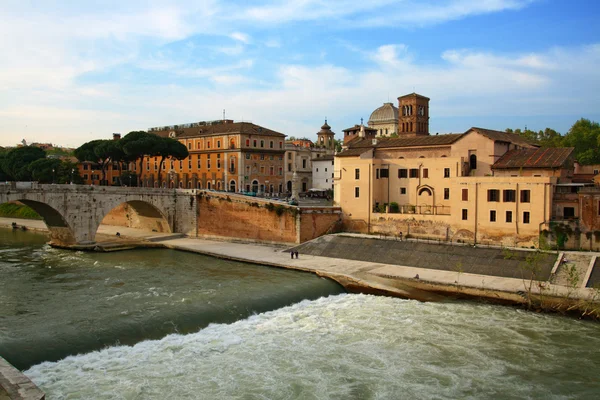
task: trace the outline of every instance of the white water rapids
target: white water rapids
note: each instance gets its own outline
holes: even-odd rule
[[[507,307],[468,303],[425,303],[382,297],[343,294],[300,303],[229,324],[212,324],[196,333],[184,335],[171,334],[160,340],[141,342],[133,346],[119,346],[34,366],[25,373],[46,392],[48,399],[460,399],[567,399],[600,398],[600,325],[558,316],[537,314]]]

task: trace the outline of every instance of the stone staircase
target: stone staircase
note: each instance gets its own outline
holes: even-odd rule
[[[589,266],[594,256],[592,254],[582,253],[565,253],[560,264],[551,280],[553,284],[571,287],[584,287],[586,282],[583,282],[586,278]]]

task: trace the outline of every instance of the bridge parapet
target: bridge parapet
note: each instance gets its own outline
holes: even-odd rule
[[[195,204],[196,190],[190,190],[128,187],[58,184],[40,184],[33,182],[11,182],[0,186],[0,203],[19,201],[32,208],[42,216],[51,233],[51,242],[58,245],[93,244],[98,227],[106,215],[113,209],[121,204],[126,203],[147,221],[156,222],[148,228],[160,232],[177,232],[188,233],[195,230],[196,220]]]

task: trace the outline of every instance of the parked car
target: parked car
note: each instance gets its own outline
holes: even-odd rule
[[[298,200],[297,200],[294,198],[292,198],[288,203],[288,204],[293,206],[297,206],[299,205]]]

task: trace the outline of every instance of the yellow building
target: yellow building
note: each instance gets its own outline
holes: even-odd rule
[[[347,142],[344,150],[336,155],[334,166],[334,201],[342,208],[347,226],[352,230],[397,234],[401,232],[450,240],[530,245],[536,242],[542,225],[549,223],[557,212],[554,200],[555,185],[569,183],[572,175],[572,149],[541,149],[517,135],[474,127],[464,133],[432,136],[420,132],[419,119],[415,118],[412,131],[399,134],[398,138],[374,138],[363,133]],[[420,110],[424,96],[408,97],[416,101],[412,109]],[[401,104],[399,109],[411,114],[410,104]],[[418,112],[420,119],[429,115],[427,108]],[[411,128],[410,121],[404,120],[405,127]],[[407,101],[405,95],[400,100]]]

